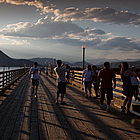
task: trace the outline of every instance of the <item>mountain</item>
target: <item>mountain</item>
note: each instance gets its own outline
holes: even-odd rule
[[[40,58],[24,59],[15,59],[11,58],[3,52],[0,49],[0,66],[2,67],[4,66],[9,67],[7,66],[13,67],[11,66],[19,67],[23,67],[25,62],[26,64],[26,66],[29,67],[33,66],[33,62],[38,62],[39,67],[40,66],[44,66],[49,64],[50,61],[53,67],[54,63],[54,59],[52,58]],[[117,59],[91,59],[93,60],[89,60],[85,61],[85,66],[89,64],[90,65],[96,64],[98,68],[99,67],[102,68],[105,61],[109,61],[111,65],[111,68],[118,68],[118,67],[121,63],[125,61],[126,62],[128,62],[129,66],[129,67],[134,66],[137,68],[140,68],[140,60],[136,60],[138,61],[131,59],[127,59],[122,61]],[[63,63],[66,63],[71,66],[82,67],[82,61],[77,62],[73,63],[68,63],[70,62],[63,61]],[[46,61],[47,59],[47,63],[45,63]]]
[[[75,66],[82,67],[83,63],[82,61],[78,61],[80,62],[76,62],[71,65],[71,66]],[[86,68],[86,65],[92,65],[90,66],[94,65],[88,62],[86,60],[84,64]]]
[[[25,62],[26,64],[26,66],[29,67],[33,65],[33,62],[25,59],[15,59],[11,58],[3,52],[0,50],[0,66],[3,67],[4,66],[9,67],[7,66],[14,67],[23,67],[24,65]]]
[[[30,61],[37,62],[38,64],[45,65],[49,65],[49,61],[53,67],[54,65],[54,59],[52,58],[33,58],[31,59],[27,59]],[[69,65],[73,65],[71,63],[64,61],[61,62],[64,63],[65,63]],[[56,60],[55,61],[56,63]],[[46,61],[47,61],[47,62],[46,63]],[[55,63],[55,65],[56,65],[56,64]]]
[[[120,62],[122,60],[114,59],[87,59],[86,61],[95,65],[101,65],[106,61],[111,62],[109,63],[114,62]]]
[[[130,60],[132,61],[128,61],[124,60],[125,61],[115,62],[110,63],[111,68],[119,68],[119,67],[122,63],[123,62],[128,62],[129,68],[131,68],[133,66],[137,67],[135,68],[140,68],[140,60],[134,61]],[[103,67],[103,64],[99,65],[97,66],[101,68]]]

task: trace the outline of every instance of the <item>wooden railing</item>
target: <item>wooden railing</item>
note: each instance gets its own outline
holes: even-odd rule
[[[116,87],[113,91],[113,101],[112,101],[114,104],[115,105],[120,108],[121,108],[121,107],[123,104],[123,100],[126,96],[122,93],[123,89],[122,87],[123,83],[121,81],[121,76],[116,74]],[[82,71],[77,71],[75,70],[73,71],[74,70],[70,71],[70,82],[71,84],[80,88],[83,90],[84,90],[84,86],[82,84]],[[131,110],[135,111],[140,113],[140,101],[135,101],[134,98],[133,96],[133,98],[131,108]],[[95,96],[94,86],[92,83],[92,88],[91,90],[94,96]],[[139,92],[140,90],[140,84],[139,86]],[[140,78],[139,81],[140,83]],[[100,96],[100,91],[99,94]],[[140,96],[140,91],[139,94]]]
[[[6,71],[0,72],[0,94],[1,94],[15,82],[29,70],[28,68],[23,69],[25,68],[21,69]]]

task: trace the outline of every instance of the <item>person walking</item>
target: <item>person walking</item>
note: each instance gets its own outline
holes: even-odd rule
[[[39,80],[40,68],[36,65],[38,65],[37,62],[34,62],[34,66],[32,67],[31,67],[30,71],[32,82],[32,94],[34,94],[34,87],[35,89],[35,98],[37,98],[37,89],[39,84]]]
[[[127,103],[127,114],[130,114],[130,107],[132,99],[132,97],[134,93],[134,91],[131,84],[131,76],[133,76],[137,77],[137,75],[130,70],[129,71],[128,64],[127,62],[123,62],[121,65],[121,77],[123,84],[123,93],[126,97],[123,104],[123,108],[122,108],[121,112],[125,112],[125,107]]]
[[[116,86],[116,80],[114,71],[111,69],[110,68],[110,63],[108,62],[104,62],[104,68],[99,71],[97,79],[97,87],[99,86],[100,78],[102,79],[101,82],[101,92],[100,105],[100,109],[103,109],[103,103],[105,99],[105,93],[107,93],[107,110],[109,113],[110,109],[110,105],[111,101],[113,98],[113,88],[117,87]],[[114,82],[114,87],[112,87],[112,78]]]
[[[139,89],[138,91],[139,82],[137,78],[138,77],[132,76],[131,77],[131,84],[134,92],[135,102],[138,98],[138,97]],[[132,72],[137,75],[136,70],[137,69],[133,66],[132,65],[131,70]]]
[[[45,68],[46,78],[48,74],[48,66],[46,66]]]
[[[91,65],[87,65],[85,70],[83,70],[82,77],[82,86],[84,81],[85,96],[87,98],[88,98],[87,89],[88,87],[89,93],[89,98],[91,98],[91,86],[92,82],[91,84],[93,73],[91,69]]]
[[[92,69],[94,75],[92,77],[92,83],[93,83],[96,96],[93,98],[98,98],[98,93],[99,87],[97,87],[97,78],[99,71],[98,71],[96,66],[94,65],[93,64]]]
[[[51,72],[51,78],[53,74],[53,68],[52,66],[50,70]]]
[[[55,72],[57,77],[56,79],[57,89],[56,104],[59,104],[58,97],[59,99],[59,95],[61,92],[61,105],[65,105],[66,103],[63,101],[65,93],[66,93],[66,85],[65,72],[69,72],[69,69],[67,69],[63,67],[64,65],[61,60],[57,60],[57,67],[55,68],[54,69]]]

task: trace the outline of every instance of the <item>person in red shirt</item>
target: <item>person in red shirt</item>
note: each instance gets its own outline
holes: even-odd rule
[[[101,82],[101,94],[100,105],[100,109],[102,109],[104,100],[105,100],[105,93],[107,93],[107,111],[110,111],[110,105],[111,101],[113,98],[113,88],[117,87],[116,86],[116,80],[114,71],[111,69],[110,68],[110,63],[108,62],[104,62],[104,68],[99,71],[97,81],[97,86],[99,85],[100,79],[100,78],[102,79]],[[114,87],[112,87],[112,78],[114,82]]]

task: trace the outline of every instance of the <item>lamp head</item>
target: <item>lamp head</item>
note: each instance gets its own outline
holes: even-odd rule
[[[83,45],[82,48],[85,49],[86,47],[86,45]]]

